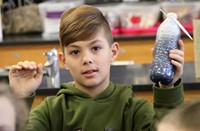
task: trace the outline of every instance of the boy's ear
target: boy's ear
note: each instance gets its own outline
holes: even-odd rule
[[[114,42],[111,47],[112,54],[111,55],[111,62],[113,62],[117,59],[119,52],[119,44],[116,42]]]
[[[58,56],[59,58],[59,60],[66,69],[67,67],[66,60],[64,56],[63,52],[59,52]]]

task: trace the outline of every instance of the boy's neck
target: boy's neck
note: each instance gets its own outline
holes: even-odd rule
[[[91,97],[93,98],[98,96],[100,94],[106,89],[107,89],[109,85],[109,81],[107,82],[105,82],[95,87],[84,87],[76,83],[74,83],[74,87],[82,91],[87,94]]]

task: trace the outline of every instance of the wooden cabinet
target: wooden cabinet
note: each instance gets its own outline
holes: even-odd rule
[[[0,68],[4,68],[5,66],[9,66],[15,64],[20,61],[30,60],[34,61],[38,63],[45,63],[46,59],[46,57],[42,54],[53,48],[57,48],[60,52],[61,50],[60,45],[57,43],[48,43],[50,44],[45,43],[45,44],[33,44],[13,45],[7,46],[9,45],[0,46],[0,56],[1,56],[0,60],[1,60],[0,64]],[[147,39],[143,38],[145,39],[133,40],[121,40],[117,41],[120,45],[120,53],[118,58],[117,61],[133,61],[140,64],[147,63],[151,63],[152,61],[152,54],[151,49],[153,48],[155,40],[153,38],[151,39]],[[193,41],[187,38],[183,38],[183,39],[185,46],[185,61],[190,61],[188,62],[194,61],[194,48]]]
[[[154,45],[155,40],[153,39],[146,39],[141,40],[135,40],[129,41],[131,40],[123,41],[118,41],[120,45],[120,52],[119,56],[117,60],[120,61],[134,61],[135,63],[142,64],[151,63],[153,58],[152,55],[151,49],[155,46]],[[183,40],[185,47],[185,61],[189,62],[193,62],[194,60],[194,46],[193,41],[187,38],[183,38],[182,40]]]
[[[58,48],[56,49],[60,50],[60,45],[57,43],[53,43],[51,44],[42,44],[28,45],[30,44],[22,45],[14,45],[7,46],[9,45],[1,46],[0,47],[0,56],[1,56],[0,60],[1,60],[0,64],[0,68],[4,68],[5,66],[9,66],[15,64],[20,61],[30,60],[34,61],[38,63],[45,63],[46,59],[46,56],[43,55],[43,53],[48,51],[49,50],[53,48]]]

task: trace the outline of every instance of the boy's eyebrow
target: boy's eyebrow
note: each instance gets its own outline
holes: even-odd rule
[[[70,48],[70,47],[74,48],[72,47],[76,48],[79,48],[81,46],[74,44],[70,44],[66,47]],[[98,42],[101,42],[101,40],[96,39],[92,41],[88,44],[91,45],[92,45]]]
[[[79,46],[78,45],[70,44],[66,47],[68,48],[72,48],[70,47],[74,48],[78,48]]]
[[[92,45],[98,42],[103,42],[100,40],[96,39],[92,41],[88,44],[91,45]]]

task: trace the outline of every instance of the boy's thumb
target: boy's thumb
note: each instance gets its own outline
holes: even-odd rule
[[[43,68],[42,64],[38,64],[37,72],[35,76],[35,77],[39,79],[43,77]]]

